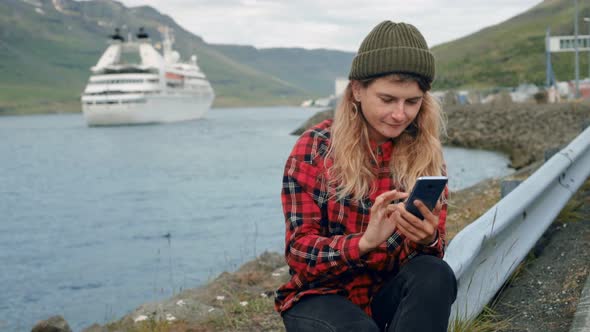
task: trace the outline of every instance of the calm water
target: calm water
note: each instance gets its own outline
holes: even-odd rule
[[[283,164],[296,138],[288,133],[315,112],[298,108],[261,108],[255,109],[214,109],[205,120],[168,125],[102,128],[86,128],[81,115],[55,115],[0,118],[0,331],[29,331],[35,322],[55,314],[63,315],[75,331],[94,323],[115,319],[143,303],[167,297],[185,288],[194,287],[213,278],[224,270],[231,270],[265,250],[281,251],[284,231],[279,196]],[[469,186],[485,178],[508,173],[506,157],[496,153],[458,149],[445,149],[453,189]]]

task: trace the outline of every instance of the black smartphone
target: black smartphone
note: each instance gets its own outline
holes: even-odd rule
[[[420,200],[432,211],[435,207],[448,181],[447,176],[426,176],[418,178],[414,187],[405,203],[406,210],[421,219],[425,218],[414,204],[414,200]]]

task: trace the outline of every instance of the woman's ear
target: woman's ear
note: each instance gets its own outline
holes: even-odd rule
[[[352,80],[351,83],[351,87],[354,101],[359,102],[360,102],[361,97],[360,99],[361,94],[362,86],[360,82],[356,80]]]

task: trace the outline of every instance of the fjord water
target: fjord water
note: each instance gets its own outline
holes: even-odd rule
[[[203,284],[225,270],[232,270],[265,250],[282,251],[284,231],[279,194],[284,163],[296,139],[289,133],[316,111],[290,107],[213,109],[203,120],[163,125],[121,127],[87,128],[80,114],[0,117],[0,331],[29,331],[35,322],[55,314],[63,315],[74,330],[117,318],[143,303],[165,298],[182,290]],[[452,190],[467,187],[485,178],[508,174],[507,159],[501,154],[485,151],[445,148]]]

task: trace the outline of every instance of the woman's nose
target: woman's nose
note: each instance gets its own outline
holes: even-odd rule
[[[391,114],[391,116],[395,121],[399,122],[404,120],[405,116],[404,104],[403,102],[399,102],[395,104]]]

